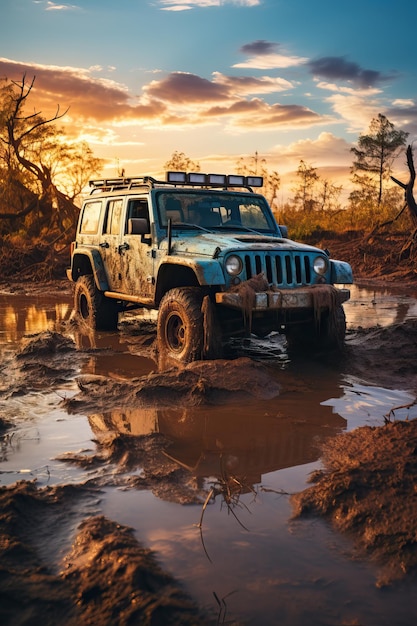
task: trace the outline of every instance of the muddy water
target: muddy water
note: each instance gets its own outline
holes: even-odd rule
[[[0,484],[11,484],[17,480],[36,478],[39,486],[94,480],[99,470],[82,468],[56,459],[67,452],[93,454],[100,442],[112,431],[135,437],[156,433],[164,435],[171,444],[163,451],[166,458],[191,476],[186,485],[140,490],[124,484],[122,488],[104,484],[98,506],[101,513],[118,522],[133,527],[140,542],[154,550],[162,566],[171,572],[218,623],[289,626],[355,624],[370,626],[411,626],[417,618],[413,587],[406,581],[388,591],[376,588],[377,570],[371,563],[356,558],[350,541],[337,535],[321,521],[292,521],[288,495],[306,487],[309,474],[320,465],[318,443],[338,432],[365,424],[381,424],[390,409],[414,399],[406,389],[385,389],[347,375],[332,365],[306,359],[289,360],[279,339],[275,338],[244,348],[254,358],[263,358],[276,380],[290,391],[272,400],[255,400],[223,406],[140,410],[127,406],[118,411],[69,415],[61,406],[62,398],[74,396],[78,390],[73,380],[39,391],[0,400],[0,415],[12,419],[15,426],[0,452]],[[71,298],[63,293],[62,298],[0,294],[0,358],[5,361],[18,347],[24,335],[55,329],[71,336],[85,355],[78,373],[104,375],[123,381],[157,370],[147,345],[140,344],[133,332],[76,335],[68,322],[71,311]],[[417,316],[417,302],[410,295],[355,287],[345,308],[349,330],[347,342],[354,328],[390,324]],[[142,457],[136,461],[134,447],[123,456],[126,474],[140,478],[146,470]],[[49,550],[59,552],[58,539],[48,536]],[[110,462],[103,474],[114,475]],[[405,410],[397,412],[397,417],[406,417]]]

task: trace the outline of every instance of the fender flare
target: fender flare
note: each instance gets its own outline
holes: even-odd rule
[[[342,261],[330,259],[331,275],[331,284],[353,284],[353,276],[351,267],[349,263]]]
[[[161,271],[168,266],[175,268],[175,266],[179,266],[186,267],[194,273],[200,286],[224,285],[226,283],[222,268],[219,262],[211,259],[203,258],[194,258],[190,261],[176,257],[170,257],[168,256],[162,260],[158,268],[158,278]]]
[[[109,286],[106,273],[100,253],[94,249],[81,248],[74,251],[72,259],[71,270],[71,277],[73,281],[76,281],[80,274],[86,274],[85,270],[80,272],[80,268],[82,268],[85,263],[84,259],[87,258],[90,265],[96,286],[101,291],[109,290]]]

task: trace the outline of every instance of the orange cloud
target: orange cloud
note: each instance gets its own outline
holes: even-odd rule
[[[140,118],[147,119],[159,116],[164,112],[165,108],[160,102],[132,104],[132,99],[126,87],[108,79],[91,77],[89,70],[69,67],[46,66],[34,64],[27,64],[2,58],[0,62],[0,74],[19,83],[25,75],[27,84],[35,77],[34,86],[32,92],[32,99],[38,110],[47,116],[59,106],[63,109],[69,108],[70,117],[78,117],[100,121],[110,121],[125,118]]]
[[[306,107],[298,105],[282,105],[278,103],[270,105],[259,99],[255,98],[249,101],[240,101],[226,107],[217,106],[208,110],[206,114],[217,118],[220,116],[231,116],[231,125],[236,128],[238,127],[248,129],[269,130],[273,127],[281,127],[292,128],[316,125],[324,123],[323,117]]]
[[[150,96],[161,100],[181,103],[185,103],[219,101],[228,99],[229,95],[229,90],[221,85],[200,77],[196,75],[182,72],[173,72],[163,79],[159,81],[153,81],[143,89]]]
[[[70,133],[72,124],[97,122],[110,125],[140,125],[144,127],[161,130],[166,127],[178,130],[193,125],[224,124],[227,130],[243,132],[283,127],[287,129],[311,126],[324,123],[325,118],[307,107],[293,104],[283,105],[279,103],[270,104],[259,97],[248,99],[249,94],[272,93],[291,88],[292,84],[279,78],[261,77],[231,77],[215,72],[212,81],[193,74],[181,72],[173,72],[158,80],[153,80],[142,88],[142,94],[134,98],[127,87],[112,80],[95,76],[103,70],[99,67],[89,68],[62,67],[28,64],[0,58],[0,74],[18,82],[26,75],[27,85],[36,76],[30,103],[46,117],[54,114],[59,106],[61,111],[69,108],[69,113],[63,120]]]

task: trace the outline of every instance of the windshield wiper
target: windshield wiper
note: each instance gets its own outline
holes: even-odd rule
[[[192,223],[180,222],[176,222],[172,224],[172,228],[180,227],[195,228],[209,233],[212,232],[212,231],[200,225],[199,225]]]
[[[253,233],[260,236],[265,236],[266,233],[262,233],[241,224],[233,224],[227,225],[229,224],[223,224],[222,227],[231,230],[237,230],[241,229],[245,231]]]

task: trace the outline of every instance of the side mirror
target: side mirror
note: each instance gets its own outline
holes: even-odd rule
[[[128,218],[128,235],[145,235],[150,233],[148,221],[146,218]]]
[[[279,225],[279,227],[281,234],[283,238],[288,238],[288,228],[284,225]]]

